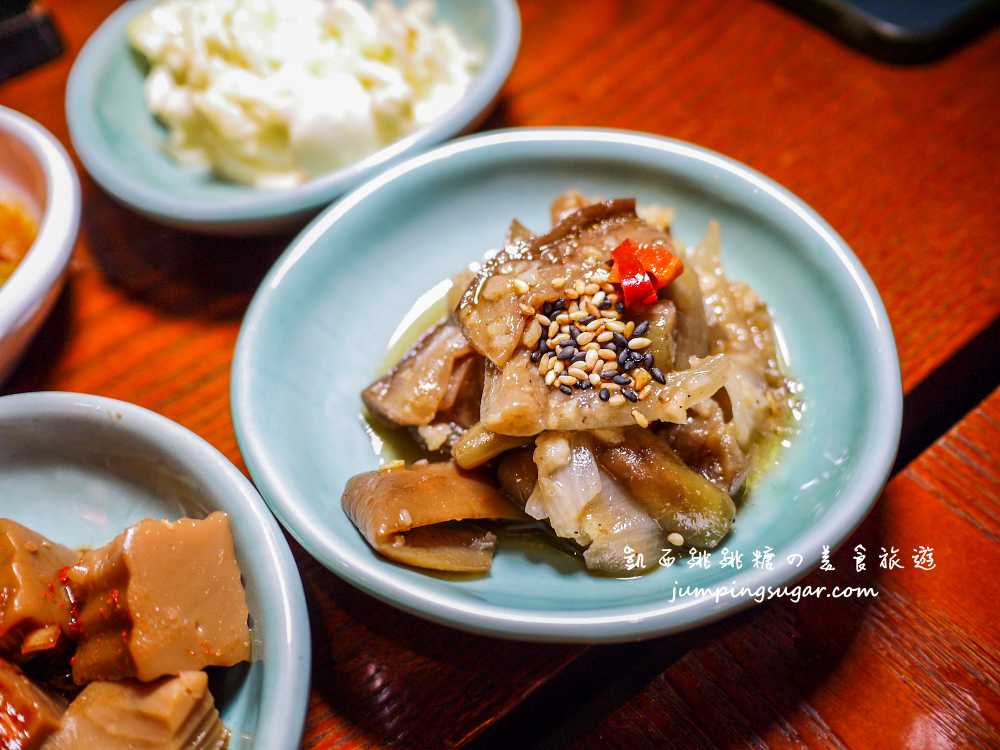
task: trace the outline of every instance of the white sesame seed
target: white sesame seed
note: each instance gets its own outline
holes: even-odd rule
[[[516,290],[521,294],[527,293],[530,289],[530,286],[523,280],[516,277],[513,281],[513,285]]]
[[[617,359],[617,354],[609,349],[601,349],[598,353],[599,357],[603,360],[609,362],[613,361]]]
[[[610,331],[604,331],[596,336],[596,341],[600,343],[605,343],[611,341],[613,338],[613,333]]]
[[[570,334],[567,332],[559,332],[556,336],[552,337],[552,341],[557,345],[561,342],[565,341],[570,339]]]
[[[603,291],[599,291],[592,296],[591,302],[593,305],[598,306],[604,301],[606,297],[606,293]]]
[[[548,371],[545,375],[545,384],[551,386],[554,382],[557,375],[556,371],[553,369]]]
[[[667,540],[671,545],[679,547],[685,545],[685,539],[679,532],[673,532],[667,535]]]
[[[614,331],[620,333],[624,331],[625,326],[621,321],[615,320],[606,320],[606,326],[609,330]]]
[[[586,351],[599,351],[602,346],[595,341],[589,343],[582,348]]]
[[[591,342],[595,337],[592,332],[585,331],[581,333],[577,336],[577,344],[582,347]]]
[[[592,303],[587,303],[586,308],[589,314],[596,317],[600,317],[601,312],[599,308]]]
[[[636,337],[629,340],[628,345],[630,349],[638,351],[649,347],[652,342],[649,338],[643,337]]]
[[[592,386],[597,387],[601,384],[601,379],[598,373],[593,372],[589,374],[588,379]]]
[[[568,371],[568,375],[572,376],[578,380],[586,380],[588,376],[587,372],[577,366],[571,366]]]
[[[522,342],[525,347],[529,349],[533,349],[535,348],[542,333],[541,326],[537,320],[532,320],[525,329],[522,338]]]
[[[609,309],[600,311],[601,317],[610,320],[617,320],[619,314],[614,310]]]
[[[599,355],[599,351],[595,349],[589,349],[586,353],[585,358],[585,362],[588,368],[592,369],[597,362],[600,361]]]
[[[600,286],[595,283],[586,284],[583,291],[589,295],[594,295],[600,292]]]
[[[631,410],[631,415],[635,421],[640,427],[645,428],[649,427],[649,423],[645,416],[637,409]]]
[[[567,288],[564,292],[565,297],[569,299],[577,299],[580,295],[575,289],[571,288]]]
[[[585,330],[593,332],[596,332],[598,328],[603,327],[604,323],[603,319],[598,318],[585,325]]]
[[[552,321],[546,316],[538,312],[535,317],[542,326],[549,327]]]
[[[570,331],[569,323],[560,326],[560,331],[565,334],[569,335]]]
[[[572,385],[576,383],[577,378],[568,374],[563,374],[558,377],[558,381],[562,384],[568,385]]]
[[[640,399],[644,399],[649,396],[652,391],[652,385],[647,385],[637,394]]]
[[[552,361],[551,370],[557,373],[557,375],[563,372],[565,365],[564,367],[563,361],[557,359]]]
[[[551,280],[551,286],[556,289],[561,289],[565,284],[567,280],[563,277],[556,277]]]
[[[615,393],[609,399],[608,403],[612,405],[617,406],[623,405],[626,401],[624,397],[619,393]]]
[[[569,323],[570,319],[567,313],[563,312],[558,314],[555,319],[560,325],[565,325]]]
[[[586,310],[577,310],[570,313],[569,316],[570,320],[577,321],[588,316]]]
[[[634,321],[628,321],[622,334],[627,338],[631,337],[634,331],[635,327]]]
[[[539,373],[545,375],[548,370],[551,359],[549,353],[545,353],[541,358],[538,365]]]
[[[586,290],[586,286],[582,279],[577,279],[574,284],[573,289],[577,294],[578,296],[584,294]]]
[[[530,316],[535,316],[535,309],[531,306],[524,303],[519,303],[519,308],[523,314]]]

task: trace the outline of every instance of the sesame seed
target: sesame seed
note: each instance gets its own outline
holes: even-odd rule
[[[583,347],[587,351],[600,351],[601,345],[594,341],[588,343]]]
[[[644,336],[649,328],[649,321],[644,321],[634,328],[634,336]]]
[[[544,375],[548,371],[551,361],[551,355],[547,353],[540,356],[540,360],[538,363],[538,367],[540,374]],[[535,354],[539,354],[539,352],[535,352],[532,356]]]
[[[564,371],[565,367],[562,361],[556,360],[550,360],[550,366],[553,371],[555,371],[557,375]]]
[[[548,338],[552,338],[558,333],[559,329],[559,324],[553,320],[549,325],[548,332]]]
[[[601,380],[599,374],[595,372],[591,372],[588,376],[588,380],[592,386],[597,386],[601,384]]]
[[[617,373],[613,371],[603,371],[601,375],[602,380],[609,381],[613,381],[616,376],[617,378]]]
[[[639,426],[646,429],[649,425],[649,423],[645,416],[637,409],[633,409],[631,412],[632,417]]]
[[[552,386],[557,376],[557,372],[553,369],[548,371],[545,375],[544,381],[547,386]]]
[[[604,320],[600,318],[596,318],[585,324],[585,328],[586,330],[595,332],[604,326]]]
[[[623,349],[618,355],[617,359],[618,365],[626,369],[628,368],[626,364],[628,356],[630,349]]]
[[[624,404],[625,400],[621,394],[617,393],[610,397],[609,401],[612,405],[619,406]]]
[[[602,388],[599,393],[599,398],[603,401],[608,401],[610,397],[610,391],[606,388]]]
[[[612,320],[617,319],[618,315],[615,311],[607,309],[601,309],[601,316],[607,320]]]
[[[568,325],[570,321],[569,315],[564,312],[560,312],[555,319],[559,325]]]
[[[643,368],[638,368],[632,372],[635,380],[635,388],[641,392],[651,380],[651,376],[649,372]]]
[[[568,369],[568,374],[578,380],[583,380],[588,379],[588,375],[586,371],[578,367],[573,366]]]
[[[558,389],[564,393],[564,394],[568,395],[572,395],[572,390],[569,386],[565,384],[561,384]]]
[[[623,334],[615,332],[612,339],[619,350],[623,349],[628,347],[628,340]]]
[[[643,337],[634,337],[629,340],[628,345],[631,350],[641,350],[647,348],[652,343],[650,339]]]
[[[539,363],[542,356],[541,352],[535,349],[530,355],[530,360],[534,363]]]
[[[609,319],[606,322],[606,327],[610,330],[620,333],[625,330],[625,325],[621,321]]]
[[[529,291],[530,287],[526,282],[516,277],[513,281],[513,285],[516,290],[521,294],[527,293]]]
[[[570,299],[576,299],[579,297],[579,293],[574,289],[568,287],[565,291],[566,297]]]
[[[597,353],[600,359],[607,362],[615,360],[617,356],[614,352],[608,349],[602,349]]]
[[[566,385],[571,385],[576,382],[576,378],[572,376],[567,374],[563,374],[557,378],[560,383]]]
[[[588,368],[592,369],[596,364],[599,360],[599,354],[597,349],[590,349],[586,352],[585,361]]]
[[[622,387],[622,393],[629,401],[636,402],[640,399],[632,388],[626,387]]]
[[[531,316],[535,315],[535,309],[531,306],[524,303],[519,303],[519,310],[526,315]]]
[[[577,344],[580,346],[584,346],[592,341],[595,337],[592,332],[581,332],[576,336]]]
[[[597,284],[593,282],[586,284],[583,291],[589,295],[594,295],[600,292],[600,286]]]
[[[654,364],[654,359],[652,351],[647,351],[644,356],[643,361],[643,366],[648,370],[652,368]]]
[[[572,359],[575,355],[576,351],[575,347],[571,345],[567,345],[559,349],[557,353],[557,358],[560,360],[568,360]]]
[[[650,395],[651,391],[651,385],[647,385],[640,390],[638,394],[640,399],[641,400],[646,398]]]
[[[591,324],[597,318],[593,315],[588,315],[578,320],[578,325],[587,326]]]
[[[532,320],[525,329],[522,338],[522,343],[526,348],[531,349],[536,346],[541,336],[542,332],[541,326],[537,320]]]
[[[577,279],[574,284],[573,289],[578,295],[585,294],[586,286],[583,280]]]
[[[599,291],[592,296],[591,302],[593,305],[598,307],[605,301],[606,297],[606,293],[603,291]]]
[[[627,385],[631,385],[633,381],[629,376],[622,374],[616,374],[610,379],[614,382],[620,385],[626,386]]]
[[[535,319],[543,326],[547,328],[550,326],[552,321],[546,316],[541,313],[536,313]]]
[[[673,532],[667,535],[667,540],[671,545],[679,547],[685,545],[685,540],[681,533]]]
[[[626,309],[624,303],[622,302],[618,302],[615,306],[616,310],[620,313],[624,313]]]
[[[666,380],[662,370],[656,367],[652,367],[650,370],[651,375],[654,380],[661,384],[665,384]]]
[[[629,321],[626,325],[623,334],[626,338],[631,337],[635,328],[635,324],[634,321]]]
[[[556,277],[551,280],[551,286],[556,289],[560,289],[565,286],[566,280],[564,277]]]
[[[596,336],[596,341],[600,343],[606,343],[612,340],[614,334],[610,331],[604,331]]]
[[[586,311],[577,309],[579,310],[570,313],[569,316],[570,320],[575,322],[580,321],[587,316]]]

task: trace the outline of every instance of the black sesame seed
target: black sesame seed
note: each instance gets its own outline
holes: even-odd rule
[[[649,326],[649,321],[644,321],[634,328],[633,336],[644,336],[648,330]]]
[[[617,359],[619,366],[625,367],[630,354],[630,350],[626,348],[621,351]]]
[[[562,310],[566,307],[567,301],[565,298],[561,298],[552,303],[552,312],[556,313]]]
[[[575,341],[581,333],[580,329],[573,325],[569,325],[569,334]]]
[[[624,387],[621,392],[624,397],[630,401],[637,402],[639,398],[635,391],[629,387]]]
[[[553,310],[553,306],[551,302],[544,302],[542,309],[542,314],[546,317],[551,317]]]
[[[624,313],[626,308],[624,302],[620,301],[616,304],[616,308],[620,313]]]
[[[576,354],[576,350],[574,346],[568,345],[560,348],[557,354],[557,358],[560,360],[568,360],[573,358]]]
[[[568,386],[562,383],[559,387],[560,391],[561,391],[567,395],[572,395],[572,389]]]
[[[599,398],[603,401],[608,401],[610,397],[610,391],[606,388],[602,388],[599,393]]]
[[[600,375],[601,379],[605,381],[613,381],[614,378],[617,377],[617,372],[613,371],[603,371]]]
[[[573,361],[576,362],[585,361],[586,357],[586,352],[582,351],[578,351],[574,356]]]
[[[618,347],[612,342],[607,342],[602,344],[603,348],[607,349],[617,354],[618,352]]]
[[[530,358],[532,362],[537,364],[540,361],[542,354],[541,352],[536,350],[531,353]]]
[[[576,385],[575,387],[581,390],[586,390],[591,388],[591,383],[587,379],[582,381],[577,381]]]
[[[620,349],[628,349],[628,341],[622,333],[614,332],[612,340],[616,346]]]
[[[612,301],[605,299],[598,307],[599,309],[604,310],[610,309],[612,306]]]
[[[623,386],[631,385],[633,379],[628,376],[622,374],[618,374],[613,377],[613,382]]]
[[[659,368],[655,367],[650,367],[650,373],[653,379],[659,383],[665,384],[665,377],[663,373]]]
[[[588,315],[578,321],[578,325],[586,326],[596,319],[593,315]]]
[[[647,370],[652,368],[654,364],[654,358],[652,352],[647,351],[644,356],[643,361],[643,365]]]

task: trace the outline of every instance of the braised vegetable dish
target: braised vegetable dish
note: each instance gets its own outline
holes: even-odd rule
[[[0,747],[27,750],[77,750],[81,748],[175,750],[220,750],[228,745],[229,734],[220,719],[203,668],[233,666],[252,657],[248,610],[227,514],[214,513],[202,520],[142,521],[100,548],[76,550],[60,545],[11,520],[0,518]]]
[[[363,402],[371,419],[407,431],[426,456],[406,467],[400,460],[349,479],[343,497],[343,508],[373,548],[388,559],[426,569],[469,573],[489,570],[499,531],[509,524],[541,523],[558,547],[579,553],[590,572],[629,576],[652,569],[664,550],[714,549],[729,533],[750,477],[772,459],[773,447],[792,436],[799,395],[797,386],[782,370],[769,309],[747,284],[728,280],[721,267],[719,226],[712,222],[701,244],[688,250],[670,233],[670,210],[653,207],[638,210],[634,198],[592,201],[570,191],[552,203],[552,228],[538,235],[514,220],[502,249],[454,277],[446,318],[426,332],[397,365],[363,391]]]

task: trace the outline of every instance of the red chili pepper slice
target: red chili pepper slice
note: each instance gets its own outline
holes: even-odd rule
[[[680,276],[684,268],[683,261],[664,247],[652,245],[640,245],[636,253],[636,257],[646,272],[652,276],[657,289],[663,288]]]
[[[613,283],[620,283],[622,288],[625,307],[632,307],[638,304],[650,304],[656,300],[656,287],[637,256],[637,247],[630,239],[625,239],[612,253],[614,264],[610,278]]]

